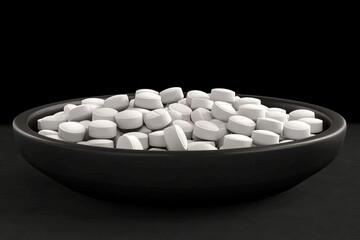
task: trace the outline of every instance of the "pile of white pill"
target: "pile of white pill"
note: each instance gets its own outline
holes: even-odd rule
[[[185,97],[181,87],[171,87],[160,92],[150,89],[140,89],[136,91],[134,99],[129,100],[128,95],[124,94],[112,96],[106,99],[94,98],[89,98],[82,100],[80,105],[68,104],[64,106],[63,111],[38,119],[39,134],[55,139],[85,145],[111,148],[158,151],[210,150],[244,148],[284,143],[307,138],[323,131],[323,121],[315,116],[315,112],[305,109],[299,109],[289,112],[284,109],[262,105],[261,100],[253,97],[238,97],[233,90],[221,88],[213,88],[210,94],[199,90],[190,90]]]

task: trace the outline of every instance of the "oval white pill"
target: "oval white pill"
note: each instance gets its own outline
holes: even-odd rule
[[[238,111],[237,114],[240,115],[247,117],[253,120],[254,121],[256,121],[258,118],[265,117],[265,114],[266,110],[262,105],[252,104],[246,104],[240,106]]]
[[[116,146],[116,148],[121,149],[139,150],[143,150],[143,149],[142,145],[140,141],[137,137],[130,135],[122,135],[118,140]]]
[[[164,131],[164,136],[168,151],[169,150],[173,150],[178,151],[187,150],[188,146],[187,139],[185,134],[181,127],[177,126],[178,125],[174,125],[170,127],[167,127]]]
[[[103,107],[104,103],[104,100],[100,98],[85,98],[87,99],[83,99],[81,102],[81,104],[88,104],[97,105],[101,107]]]
[[[181,119],[186,121],[190,121],[190,117],[192,112],[192,109],[189,107],[185,105],[178,103],[173,103],[169,105],[169,109],[173,111],[175,111],[181,114]]]
[[[212,117],[217,119],[223,121],[227,122],[230,116],[235,115],[236,113],[235,109],[233,108],[231,104],[225,102],[219,101],[215,101],[212,108],[211,113]]]
[[[193,142],[188,145],[188,149],[189,151],[193,151],[210,150],[216,150],[218,149],[214,146],[208,143],[202,142]]]
[[[108,98],[104,101],[104,107],[108,108],[112,108],[118,111],[122,111],[129,107],[129,100],[128,95],[124,94],[118,94],[120,95],[115,95]]]
[[[142,93],[150,93],[154,94],[159,95],[159,92],[155,90],[151,89],[138,89],[135,93],[135,95]]]
[[[196,121],[203,120],[210,121],[212,118],[211,112],[208,110],[204,108],[199,108],[195,110],[191,113],[191,121],[195,123]]]
[[[299,109],[295,110],[289,113],[289,119],[290,121],[294,120],[298,120],[302,118],[315,118],[315,113],[313,111],[305,109]]]
[[[179,125],[177,126],[181,127],[185,134],[187,138],[187,139],[191,139],[193,132],[194,127],[192,123],[182,120],[175,120],[174,122],[173,120],[173,125]]]
[[[73,108],[69,111],[69,121],[75,121],[90,120],[92,116],[92,112],[93,110],[90,105],[86,104],[87,105],[83,105],[77,106]]]
[[[273,132],[266,130],[254,130],[252,133],[251,138],[253,139],[253,143],[256,145],[270,145],[279,143],[279,135]]]
[[[37,133],[44,136],[53,135],[58,135],[58,132],[53,130],[41,130]]]
[[[267,109],[269,110],[265,113],[265,117],[277,120],[282,122],[286,122],[288,119],[288,115],[285,113],[281,111],[275,111],[271,110]]]
[[[204,108],[208,110],[211,110],[214,103],[214,101],[207,99],[198,98],[194,98],[193,100],[192,98],[191,105],[191,109]]]
[[[214,123],[209,121],[202,120],[195,122],[193,133],[195,136],[201,139],[206,140],[216,141],[219,137],[220,128]]]
[[[186,101],[188,106],[191,106],[192,99],[198,98],[205,99],[210,99],[210,98],[209,94],[206,93],[202,91],[196,90],[192,90],[187,93]]]
[[[243,148],[252,147],[253,139],[247,136],[239,134],[227,134],[229,135],[225,135],[224,139],[223,148],[221,149],[226,149]]]
[[[144,92],[136,95],[135,98],[134,106],[141,108],[146,108],[144,109],[152,110],[156,109],[163,108],[163,105],[161,101],[161,97],[159,95],[152,93]]]
[[[310,125],[304,122],[296,120],[292,121],[289,121],[284,124],[284,129],[283,133],[286,138],[294,140],[298,140],[310,137]]]
[[[81,124],[77,122],[64,122],[59,125],[59,129],[58,134],[60,138],[66,141],[71,142],[78,142],[83,140],[85,133],[85,127]]]
[[[281,122],[277,120],[269,118],[258,118],[257,120],[256,129],[261,130],[266,130],[279,134],[279,135],[282,134],[283,128],[283,122]]]
[[[256,98],[250,97],[243,97],[239,99],[236,99],[235,103],[234,101],[234,106],[235,110],[237,110],[238,111],[240,106],[244,105],[249,104],[261,105],[261,100]]]
[[[231,104],[235,102],[235,92],[231,90],[222,88],[215,88],[211,90],[210,99],[214,101],[221,101],[231,103]]]
[[[129,135],[134,136],[138,138],[142,145],[143,149],[148,149],[149,147],[149,139],[147,134],[139,132],[129,132],[124,134],[125,135]]]
[[[89,123],[89,135],[91,138],[95,138],[106,139],[113,138],[116,136],[117,132],[117,127],[116,123],[113,122],[108,120],[96,120]]]
[[[110,148],[114,148],[114,142],[112,140],[106,139],[94,139],[90,140],[85,143],[88,143],[83,145],[88,145],[100,147]]]
[[[184,95],[181,87],[172,87],[167,89],[166,89],[160,92],[161,100],[163,104],[175,103],[184,98]]]
[[[254,121],[247,117],[242,116],[238,115],[235,115],[230,117],[228,122],[227,125],[227,129],[232,132],[238,134],[247,135],[245,136],[250,136],[256,125]]]
[[[319,133],[323,131],[323,120],[316,118],[302,118],[298,120],[306,123],[310,125],[310,132],[311,134],[315,133]]]
[[[117,124],[120,129],[124,129],[126,130],[140,128],[143,124],[143,114],[138,111],[132,110],[124,110],[115,115],[115,120]]]
[[[158,131],[156,131],[149,134],[149,145],[153,147],[164,148],[166,148],[166,144],[164,136],[164,131],[162,130]]]
[[[151,130],[157,130],[162,129],[171,123],[171,117],[168,112],[164,109],[158,109],[151,111],[148,113],[144,114],[144,122],[147,128],[148,128]]]
[[[115,116],[118,112],[118,111],[112,108],[100,108],[93,110],[92,115],[92,120],[107,120],[115,122]]]

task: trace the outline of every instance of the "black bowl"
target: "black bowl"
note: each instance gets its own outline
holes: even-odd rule
[[[68,103],[80,104],[80,99],[60,102],[39,107],[26,111],[15,118],[13,126],[16,142],[24,158],[34,167],[55,180],[72,189],[91,196],[113,200],[136,201],[151,203],[174,202],[186,203],[191,202],[236,201],[246,201],[272,195],[289,189],[300,183],[325,167],[336,157],[344,140],[346,129],[346,123],[342,116],[331,110],[311,104],[289,100],[268,97],[254,96],[261,99],[264,105],[280,107],[289,111],[300,108],[305,108],[314,111],[317,117],[323,119],[325,131],[315,136],[304,140],[288,143],[254,148],[211,151],[148,151],[109,149],[74,144],[56,140],[39,135],[36,131],[36,123],[39,118],[62,110],[63,106]]]

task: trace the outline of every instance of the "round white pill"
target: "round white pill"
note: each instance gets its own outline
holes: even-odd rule
[[[204,108],[208,110],[211,110],[214,103],[214,101],[207,99],[198,98],[194,98],[193,100],[192,98],[191,105],[191,109]]]
[[[243,97],[239,99],[236,99],[235,103],[234,101],[234,106],[235,110],[237,110],[238,111],[240,106],[244,105],[249,104],[261,105],[261,100],[256,98],[250,97]]]
[[[285,113],[281,111],[275,111],[271,110],[267,109],[269,110],[265,113],[265,117],[277,120],[281,122],[286,122],[288,119],[288,115],[287,115],[285,111]]]
[[[88,145],[100,147],[110,148],[114,148],[114,142],[112,140],[106,139],[94,139],[90,140],[85,143],[88,143],[83,145]]]
[[[169,105],[169,110],[171,110],[177,112],[181,114],[181,119],[186,121],[190,121],[190,117],[192,112],[192,109],[189,107],[185,105],[178,103],[173,103]]]
[[[221,121],[217,119],[212,119],[211,122],[216,124],[219,128],[218,136],[218,140],[217,140],[218,142],[222,138],[227,134],[228,134],[227,128],[226,127],[226,123]]]
[[[168,108],[165,110],[167,110],[170,116],[171,116],[172,122],[176,120],[182,120],[182,114],[179,112]]]
[[[247,136],[239,134],[227,134],[229,135],[225,135],[222,149],[226,149],[243,148],[252,147],[253,139]]]
[[[62,121],[66,121],[67,119],[64,111],[61,111],[56,113],[53,115],[53,118],[56,120]]]
[[[97,105],[101,107],[103,107],[104,103],[104,100],[100,98],[85,98],[87,99],[83,99],[81,102],[81,104],[88,104]]]
[[[231,103],[231,104],[235,102],[235,92],[231,90],[222,88],[215,88],[211,90],[210,99],[214,101],[221,101]]]
[[[266,130],[254,130],[252,133],[251,138],[253,139],[253,143],[256,145],[270,145],[279,143],[279,135],[273,132]]]
[[[164,136],[164,131],[162,130],[158,131],[156,131],[149,134],[149,145],[153,147],[164,148],[166,148],[166,144]]]
[[[246,104],[240,106],[238,111],[237,114],[240,115],[247,117],[253,120],[254,121],[256,121],[258,118],[265,117],[265,114],[266,110],[262,105],[252,104]]]
[[[188,150],[190,151],[194,151],[211,150],[216,150],[218,149],[214,146],[208,143],[202,142],[193,142],[188,145]]]
[[[310,132],[311,134],[315,133],[319,133],[323,131],[323,120],[316,118],[302,118],[298,120],[306,123],[310,125]]]
[[[278,112],[285,113],[286,115],[286,110],[281,108],[273,107],[269,108],[268,107],[267,111],[272,112]]]
[[[289,121],[284,124],[284,129],[283,133],[286,138],[294,140],[298,140],[310,137],[310,125],[304,122],[296,120],[292,121]]]
[[[38,130],[53,130],[57,131],[60,124],[66,121],[66,118],[62,119],[52,116],[47,116],[37,120]]]
[[[202,91],[196,90],[192,90],[187,93],[186,101],[188,106],[191,106],[192,100],[193,99],[197,98],[206,99],[210,99],[210,98],[209,94],[206,93]]]
[[[113,122],[108,120],[96,120],[89,123],[89,135],[91,138],[95,138],[106,139],[113,138],[116,136],[117,132],[117,127],[116,123]]]
[[[147,134],[139,132],[129,132],[124,134],[125,135],[129,135],[137,137],[141,143],[144,150],[149,148],[149,138]]]
[[[69,121],[75,121],[90,120],[92,116],[92,112],[93,110],[91,106],[92,105],[87,104],[83,105],[77,106],[73,108],[69,111]]]
[[[159,95],[159,92],[155,90],[151,89],[138,89],[135,93],[135,95],[142,93],[150,93],[154,94]]]
[[[219,137],[220,128],[214,123],[209,121],[201,120],[196,122],[195,123],[193,133],[195,136],[201,139],[206,140],[216,141]]]
[[[290,121],[294,120],[298,120],[302,118],[315,118],[315,113],[313,111],[305,109],[299,109],[295,110],[289,113],[289,119]]]
[[[161,100],[163,104],[175,103],[184,98],[184,95],[181,87],[172,87],[167,89],[166,89],[160,92]]]
[[[71,142],[78,142],[83,140],[85,133],[85,127],[81,124],[77,122],[64,122],[59,125],[59,129],[58,134],[60,138],[66,141]]]
[[[181,127],[177,126],[178,125],[174,125],[170,127],[167,127],[164,131],[164,136],[168,151],[169,150],[173,150],[178,151],[187,150],[188,146],[187,139],[185,134]]]
[[[126,130],[140,128],[143,124],[143,114],[138,111],[132,110],[125,110],[120,112],[115,115],[115,120],[117,124],[120,129],[124,129]]]
[[[118,112],[118,111],[112,108],[97,108],[99,109],[95,109],[92,113],[92,120],[107,120],[115,122],[115,116]]]
[[[257,120],[256,129],[261,130],[266,130],[279,134],[279,135],[282,134],[283,128],[284,123],[274,119],[268,118],[258,118]]]
[[[161,101],[161,97],[159,95],[152,93],[146,92],[142,92],[144,93],[138,93],[135,97],[134,107],[135,106],[141,108],[146,108],[144,109],[152,110],[156,109],[163,108],[163,105]]]
[[[232,132],[238,134],[247,135],[245,136],[250,136],[256,125],[254,121],[247,117],[242,116],[238,115],[235,115],[230,117],[228,122],[227,125],[227,129]]]
[[[139,132],[143,133],[148,134],[152,132],[153,131],[149,129],[145,126],[140,127],[142,128],[136,129],[137,132]]]
[[[144,113],[145,114],[149,112],[151,111],[143,108],[132,108],[128,110],[134,110],[139,112],[143,114],[144,117]]]
[[[129,107],[129,100],[128,95],[124,94],[118,94],[120,95],[115,95],[108,98],[104,101],[104,107],[108,108],[112,108],[118,111],[122,111]]]
[[[58,132],[53,130],[41,130],[37,133],[44,136],[53,135],[58,135]]]
[[[208,110],[204,108],[199,108],[195,110],[191,113],[191,121],[195,123],[196,121],[203,120],[210,121],[212,119],[211,112]]]
[[[151,111],[148,113],[144,114],[144,122],[147,128],[148,128],[151,130],[157,130],[162,129],[171,123],[171,117],[168,112],[164,109],[158,109]]]
[[[230,116],[235,115],[236,113],[235,109],[232,106],[232,105],[226,102],[219,101],[215,101],[212,108],[211,113],[212,117],[217,119],[223,121],[227,122]]]
[[[143,150],[143,149],[142,145],[140,141],[137,137],[130,135],[122,135],[118,140],[116,146],[116,148],[121,149],[139,150]]]
[[[182,120],[175,120],[174,122],[173,120],[173,125],[179,125],[177,126],[181,127],[185,134],[187,138],[187,139],[191,139],[193,132],[194,127],[192,123]]]

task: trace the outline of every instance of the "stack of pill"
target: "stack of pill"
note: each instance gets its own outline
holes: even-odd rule
[[[199,90],[190,90],[185,97],[181,87],[171,87],[160,92],[150,89],[140,89],[136,91],[134,99],[130,100],[126,94],[115,95],[106,99],[96,98],[89,98],[82,100],[80,105],[66,104],[61,112],[39,119],[38,124],[39,134],[55,139],[85,145],[110,148],[157,151],[209,150],[243,148],[285,143],[307,138],[323,131],[323,121],[315,116],[313,111],[305,109],[299,109],[288,112],[284,109],[274,106],[268,107],[262,104],[260,99],[249,97],[238,97],[233,90],[221,88],[213,88],[210,94]]]

